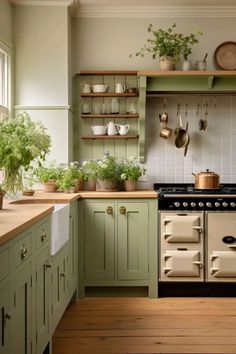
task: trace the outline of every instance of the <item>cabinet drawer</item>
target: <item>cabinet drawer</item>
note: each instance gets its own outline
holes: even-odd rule
[[[8,274],[9,276],[10,270],[10,247],[5,247],[0,249],[0,263],[1,267],[0,272],[0,283]]]
[[[17,267],[30,257],[32,253],[32,230],[30,230],[22,235],[19,240],[17,240],[14,246],[14,255],[15,267]]]
[[[35,231],[36,243],[36,248],[37,250],[49,241],[50,233],[49,219],[47,219],[36,225]]]

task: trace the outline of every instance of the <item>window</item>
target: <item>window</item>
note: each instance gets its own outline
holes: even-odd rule
[[[10,86],[11,78],[10,72],[11,70],[11,61],[10,50],[6,45],[1,42],[0,43],[0,112],[1,116],[9,113],[11,102],[11,84]]]

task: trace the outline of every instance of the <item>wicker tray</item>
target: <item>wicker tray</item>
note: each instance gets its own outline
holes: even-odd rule
[[[216,48],[214,56],[215,58],[215,60],[219,67],[226,70],[236,70],[236,42],[229,41],[221,44]]]

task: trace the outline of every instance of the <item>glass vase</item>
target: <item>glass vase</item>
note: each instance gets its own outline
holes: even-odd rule
[[[23,188],[23,184],[22,169],[20,168],[13,170],[12,170],[5,168],[4,171],[4,177],[3,186],[6,193],[6,198],[9,199],[14,199],[19,198],[22,196]]]

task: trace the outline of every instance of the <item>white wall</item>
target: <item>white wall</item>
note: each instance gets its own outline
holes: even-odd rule
[[[8,0],[0,0],[0,40],[3,40],[6,44],[11,45],[12,43],[12,8]]]
[[[158,70],[158,60],[153,60],[148,55],[143,58],[129,58],[129,54],[136,53],[143,45],[150,36],[146,29],[151,22],[155,28],[167,28],[175,22],[177,25],[177,30],[187,34],[192,32],[197,28],[205,33],[200,39],[200,43],[194,45],[192,59],[194,60],[203,59],[205,53],[209,52],[208,67],[213,69],[213,55],[216,47],[221,43],[225,41],[234,41],[236,35],[235,18],[171,18],[167,19],[163,18],[123,18],[77,18],[73,20],[74,42],[74,72],[78,72],[85,69],[89,70],[96,69],[100,70],[117,69],[128,69],[133,70],[137,69]]]
[[[15,79],[16,85],[15,96],[16,112],[23,110],[27,110],[33,120],[41,120],[46,127],[52,138],[52,145],[51,152],[47,159],[50,160],[56,160],[58,163],[71,161],[72,156],[71,115],[69,105],[71,102],[71,80],[69,59],[70,45],[70,36],[69,29],[70,25],[68,12],[66,6],[26,6],[14,6],[14,35],[16,56],[15,65]]]

